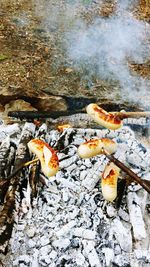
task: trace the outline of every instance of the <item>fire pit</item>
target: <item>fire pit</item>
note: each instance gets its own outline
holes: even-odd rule
[[[122,179],[119,180],[118,189],[118,198],[112,203],[106,202],[102,195],[100,183],[100,178],[108,159],[103,155],[96,156],[90,159],[81,159],[77,154],[77,147],[86,140],[93,138],[101,138],[106,137],[115,140],[118,144],[118,148],[114,156],[121,161],[129,166],[136,174],[143,179],[149,180],[150,162],[150,149],[140,143],[136,137],[134,132],[128,125],[136,126],[141,124],[141,130],[145,127],[146,119],[139,120],[133,119],[129,119],[124,122],[127,124],[117,131],[112,131],[104,129],[80,128],[70,128],[61,132],[51,129],[51,125],[60,121],[56,120],[51,120],[44,123],[38,128],[34,123],[27,123],[0,126],[0,140],[1,144],[0,149],[1,153],[0,158],[0,173],[2,178],[6,179],[12,171],[12,165],[16,168],[22,163],[31,159],[27,149],[27,142],[33,138],[37,137],[45,141],[58,150],[58,155],[60,162],[60,170],[56,175],[48,180],[41,174],[40,178],[37,177],[35,168],[40,172],[39,166],[31,165],[15,175],[12,179],[12,185],[8,188],[9,192],[7,202],[11,201],[9,206],[5,207],[7,212],[10,211],[9,216],[5,216],[3,209],[4,202],[2,198],[1,212],[3,215],[0,220],[1,226],[0,234],[2,238],[0,239],[1,259],[2,263],[6,266],[12,266],[16,267],[21,266],[49,266],[54,267],[66,266],[70,267],[81,266],[87,267],[112,266],[149,266],[150,262],[149,241],[150,237],[149,228],[150,230],[149,209],[150,201],[148,193],[139,185],[132,183],[121,194],[121,200],[119,193],[122,188]],[[33,188],[38,182],[38,186]],[[14,198],[16,202],[12,202]]]

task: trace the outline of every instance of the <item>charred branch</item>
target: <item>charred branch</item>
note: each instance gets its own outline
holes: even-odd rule
[[[76,110],[70,111],[70,110],[68,111],[40,111],[42,112],[36,111],[12,111],[8,112],[8,116],[11,117],[18,118],[22,120],[24,119],[28,120],[41,119],[51,118],[55,119],[61,116],[67,116],[79,113],[79,112],[81,113],[84,111],[80,110],[74,111]]]
[[[40,165],[38,161],[36,164],[32,166],[29,177],[29,181],[31,189],[31,202],[37,195],[37,185],[39,181]]]
[[[19,176],[16,176],[11,182],[11,183],[8,190],[7,191],[4,204],[0,216],[0,248],[1,252],[5,253],[6,248],[9,240],[11,236],[14,222],[14,215],[13,217],[15,206],[15,198],[16,192],[18,185],[19,180]]]

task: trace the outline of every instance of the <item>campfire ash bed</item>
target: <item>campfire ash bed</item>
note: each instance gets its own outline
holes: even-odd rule
[[[150,150],[142,145],[135,137],[134,133],[129,126],[123,126],[119,131],[113,131],[102,129],[81,129],[70,128],[61,133],[56,130],[51,130],[47,123],[42,124],[38,130],[34,123],[25,123],[20,125],[16,123],[12,125],[0,125],[0,140],[1,144],[0,151],[0,171],[3,178],[9,175],[12,165],[17,166],[15,162],[20,159],[26,160],[25,155],[27,152],[27,141],[35,137],[40,138],[59,150],[58,155],[60,162],[60,169],[56,176],[47,180],[47,186],[38,181],[38,189],[37,196],[32,199],[32,192],[29,182],[33,165],[26,167],[23,171],[19,173],[19,184],[16,190],[16,199],[14,217],[15,223],[10,219],[10,225],[13,224],[12,236],[9,241],[0,239],[1,247],[1,262],[7,267],[13,266],[20,267],[30,266],[32,267],[45,266],[56,267],[67,266],[73,267],[128,266],[150,266],[150,222],[149,211],[150,199],[148,193],[138,185],[133,183],[126,188],[119,208],[116,208],[117,200],[112,203],[106,202],[102,196],[100,184],[100,176],[108,160],[103,154],[89,159],[81,159],[77,154],[77,147],[86,140],[98,137],[98,138],[107,137],[114,140],[118,143],[118,147],[115,157],[125,163],[139,176],[143,179],[150,180]],[[1,224],[1,236],[6,227]],[[118,180],[120,185],[122,180]]]

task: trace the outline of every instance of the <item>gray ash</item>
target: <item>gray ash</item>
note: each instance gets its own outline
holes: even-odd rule
[[[129,127],[125,126],[121,129],[117,131],[111,131],[103,129],[68,129],[62,134],[55,130],[51,130],[43,124],[39,130],[34,132],[34,136],[43,139],[52,145],[61,144],[58,154],[60,161],[60,169],[56,176],[46,180],[47,187],[39,183],[37,187],[37,197],[33,198],[31,193],[32,189],[29,180],[31,169],[29,168],[21,174],[20,189],[23,195],[16,200],[16,207],[14,215],[15,225],[13,228],[12,235],[7,246],[7,254],[5,258],[1,255],[2,260],[6,267],[30,266],[35,267],[49,266],[53,267],[60,266],[71,267],[75,266],[88,267],[131,266],[137,266],[137,264],[142,264],[146,266],[150,265],[149,246],[149,195],[139,186],[133,184],[127,187],[120,206],[116,209],[116,200],[113,204],[105,201],[102,195],[100,185],[100,176],[108,160],[102,154],[91,159],[80,159],[76,152],[79,144],[87,139],[98,137],[99,138],[105,137],[112,138],[118,142],[118,149],[114,156],[127,164],[137,173],[143,178],[149,179],[150,162],[149,158],[150,150],[136,140],[134,133]],[[16,125],[5,131],[6,138],[10,137],[10,143],[13,142],[18,146],[23,127]],[[120,180],[118,190],[123,181],[125,180]],[[34,125],[30,124],[31,130]],[[16,132],[14,136],[14,128]]]

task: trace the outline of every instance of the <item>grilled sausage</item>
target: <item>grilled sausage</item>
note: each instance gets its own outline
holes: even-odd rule
[[[59,163],[57,155],[55,150],[52,148],[45,142],[39,139],[33,139],[28,143],[28,147],[31,152],[35,154],[39,159],[41,163],[41,167],[43,172],[45,176],[49,177],[54,176],[57,172],[59,168]]]
[[[107,164],[102,175],[101,185],[103,197],[108,201],[112,202],[117,196],[117,183],[120,170],[113,162]]]
[[[104,109],[100,108],[97,104],[91,103],[86,108],[86,110],[89,115],[94,121],[100,125],[109,129],[115,130],[121,128],[122,126],[122,122],[120,118],[116,115],[111,114],[105,111]]]
[[[117,144],[112,140],[107,138],[102,138],[100,139],[92,139],[80,145],[77,152],[80,157],[83,158],[89,158],[103,153],[102,149],[104,148],[105,149],[111,154],[115,152],[117,148]]]

